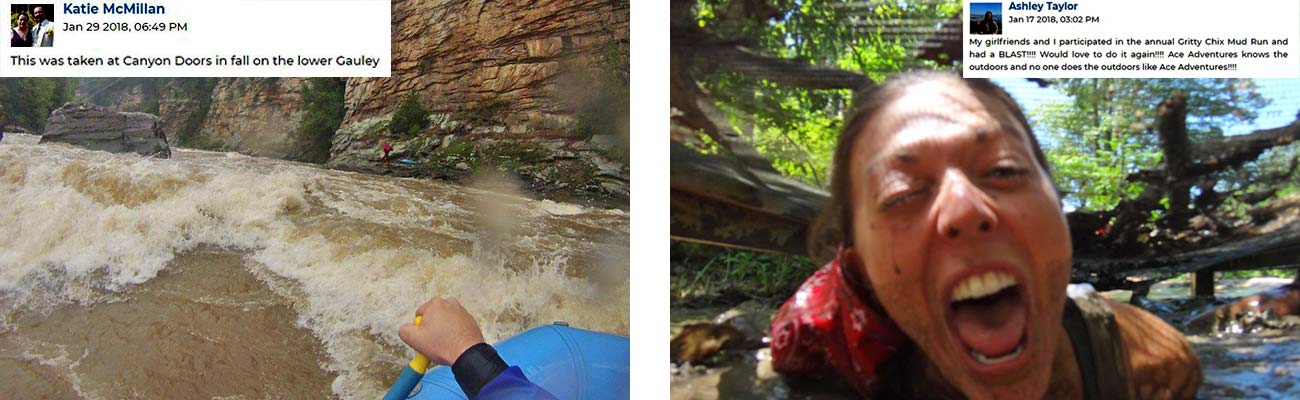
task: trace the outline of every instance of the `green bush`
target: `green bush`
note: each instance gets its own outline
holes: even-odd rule
[[[36,132],[42,131],[51,111],[61,106],[66,102],[73,99],[76,82],[75,78],[8,78],[0,80],[0,104],[4,104],[7,119],[6,123],[23,127]]]
[[[412,137],[418,135],[421,131],[429,126],[429,113],[420,102],[420,95],[416,92],[412,92],[407,95],[405,99],[394,114],[389,126],[389,130],[392,135],[399,137]]]
[[[672,302],[701,305],[726,304],[752,299],[778,304],[793,293],[818,267],[808,257],[803,256],[743,250],[674,241],[670,248]]]
[[[480,146],[467,141],[457,140],[431,152],[429,159],[430,167],[436,169],[451,169],[458,163],[465,163],[472,168],[490,167],[503,167],[514,172],[519,172],[523,168],[535,165],[546,159],[549,154],[545,148],[535,143],[527,142],[498,142]]]
[[[627,131],[629,122],[630,102],[630,82],[629,78],[630,62],[629,47],[625,44],[615,42],[608,45],[601,51],[597,60],[574,74],[580,80],[576,86],[582,88],[571,96],[571,104],[575,109],[573,131],[577,136],[585,138],[602,134],[619,134]]]
[[[501,125],[501,113],[510,107],[510,103],[508,101],[499,97],[495,97],[480,102],[460,110],[453,115],[453,119],[460,121],[473,127]]]
[[[345,82],[340,78],[311,78],[301,84],[300,92],[303,102],[303,117],[299,128],[299,132],[308,144],[304,150],[301,156],[304,161],[315,162],[324,162],[329,160],[332,138],[343,120],[345,112],[344,101],[344,94]]]

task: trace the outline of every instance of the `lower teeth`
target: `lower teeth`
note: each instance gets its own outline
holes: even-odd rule
[[[969,353],[978,361],[984,364],[993,364],[1002,362],[1018,356],[1023,349],[1023,344],[1017,346],[1011,353],[995,358],[991,358],[973,350]]]

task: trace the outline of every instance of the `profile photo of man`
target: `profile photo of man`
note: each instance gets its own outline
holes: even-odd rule
[[[54,21],[54,8],[52,4],[12,4],[11,9],[11,47],[52,47],[56,28]]]
[[[971,3],[970,8],[971,12],[970,17],[970,34],[975,35],[1000,35],[1002,32],[1002,16],[1001,3]]]

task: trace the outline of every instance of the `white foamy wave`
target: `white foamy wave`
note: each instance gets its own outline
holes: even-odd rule
[[[569,203],[559,203],[548,200],[541,200],[538,208],[553,215],[563,216],[580,214],[584,212],[583,207]]]
[[[0,164],[22,167],[23,176],[0,181],[0,217],[0,236],[8,239],[0,247],[0,291],[21,290],[22,280],[39,271],[58,271],[73,279],[100,272],[108,278],[109,288],[141,283],[155,277],[177,251],[203,244],[251,248],[267,238],[267,229],[277,223],[277,214],[303,204],[302,178],[291,173],[263,175],[248,171],[232,171],[211,175],[199,168],[188,168],[159,161],[143,161],[138,157],[72,150],[84,159],[68,159],[36,147],[26,154],[0,151]]]
[[[166,268],[176,253],[203,245],[242,249],[252,262],[250,268],[277,293],[294,298],[299,323],[322,341],[329,359],[323,367],[340,375],[332,389],[343,398],[378,398],[389,382],[378,382],[379,369],[399,368],[409,354],[396,335],[396,328],[410,319],[417,306],[433,295],[456,297],[477,317],[489,341],[501,340],[535,325],[562,320],[584,328],[626,334],[628,329],[627,214],[621,211],[590,209],[420,180],[389,178],[319,169],[315,166],[225,153],[177,150],[171,161],[90,151],[63,145],[40,145],[6,138],[0,149],[0,256],[0,305],[27,310],[54,303],[94,303],[93,294],[148,282]]]

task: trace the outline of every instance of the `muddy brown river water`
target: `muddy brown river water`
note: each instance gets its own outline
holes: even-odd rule
[[[565,320],[572,326],[620,334],[628,334],[628,213],[527,198],[511,191],[508,180],[474,186],[333,171],[313,165],[224,153],[175,149],[169,161],[91,151],[60,144],[39,145],[34,135],[6,134],[0,144],[0,398],[215,398],[225,399],[310,398],[374,399],[380,397],[413,354],[395,334],[420,303],[434,295],[455,296],[476,316],[489,341],[501,340],[537,325]]]

